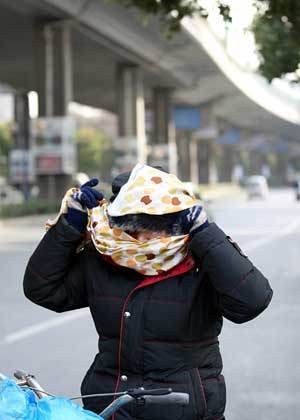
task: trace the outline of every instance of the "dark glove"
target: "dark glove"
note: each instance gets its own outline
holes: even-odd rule
[[[103,200],[104,197],[103,194],[98,191],[91,188],[95,186],[99,183],[99,179],[94,178],[89,181],[81,186],[80,191],[73,194],[71,199],[68,205],[68,213],[65,215],[66,221],[80,232],[84,234],[86,227],[88,221],[87,208],[90,209],[99,205],[99,201]]]
[[[85,232],[88,220],[88,216],[86,212],[72,208],[68,207],[68,213],[64,215],[67,222],[81,233]]]
[[[102,193],[92,188],[96,186],[99,182],[99,180],[95,178],[93,178],[81,186],[80,191],[73,194],[73,199],[81,204],[83,208],[86,208],[90,209],[98,206],[99,205],[99,201],[103,200],[104,197]]]

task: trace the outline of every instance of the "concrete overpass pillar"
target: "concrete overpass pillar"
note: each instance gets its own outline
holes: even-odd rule
[[[18,153],[22,163],[22,169],[19,168],[20,174],[16,175],[16,170],[12,171],[15,175],[11,177],[11,182],[20,189],[23,193],[25,201],[28,200],[30,191],[29,184],[29,166],[28,153],[30,145],[30,131],[29,126],[30,122],[29,115],[29,102],[27,92],[17,92],[14,96],[14,128],[13,132],[14,144],[11,156],[10,166],[11,165],[15,166],[16,162],[12,156],[14,149]]]
[[[218,181],[221,182],[225,182],[229,183],[232,182],[232,177],[235,161],[236,163],[236,147],[232,145],[217,145],[218,163]]]
[[[250,154],[250,167],[249,169],[250,173],[248,174],[253,175],[258,175],[261,173],[261,169],[263,162],[263,157],[261,153],[259,151],[253,150]]]
[[[191,139],[191,133],[186,130],[180,130],[180,132],[177,132],[176,140],[177,144],[178,171],[178,175],[181,180],[187,182],[191,181],[190,173],[191,163],[191,156],[189,151]]]
[[[168,144],[171,113],[170,106],[170,89],[164,88],[155,88],[153,92],[154,124],[154,136],[152,142],[154,144]]]
[[[153,164],[160,165],[173,174],[177,175],[177,157],[176,136],[175,129],[172,117],[172,109],[171,92],[170,88],[158,87],[153,90],[153,105],[154,125],[153,136],[151,140],[151,163]]]
[[[142,70],[138,66],[129,64],[121,64],[118,69],[117,74],[117,103],[120,140],[124,146],[122,149],[132,155],[127,159],[128,167],[132,167],[135,160],[141,163],[147,163],[145,119],[145,110],[144,87]],[[129,151],[133,142],[136,144],[136,150],[133,144],[135,150]],[[126,160],[124,156],[124,165],[126,166]]]
[[[237,149],[240,142],[241,136],[241,129],[233,126],[231,123],[223,119],[219,118],[217,119],[218,129],[218,139],[217,143],[218,161],[218,174],[220,182],[232,182],[232,176],[237,157]]]
[[[193,138],[189,141],[189,145],[190,165],[190,181],[194,183],[195,184],[199,184],[199,176],[198,157],[198,142],[194,139]]]
[[[28,97],[27,93],[16,93],[14,96],[14,118],[15,122],[14,139],[14,148],[19,149],[25,149],[25,150],[29,149],[29,106]]]
[[[199,144],[198,151],[198,169],[199,183],[204,184],[208,184],[217,182],[218,178],[217,179],[215,159],[214,146],[210,140],[204,140]]]
[[[73,77],[72,54],[72,34],[70,24],[58,22],[56,23],[50,23],[38,28],[37,33],[37,71],[38,83],[39,105],[39,116],[62,116],[67,115],[69,103],[73,100]]]
[[[183,149],[181,153],[189,154],[189,176],[192,182],[196,184],[200,183],[205,184],[215,183],[218,179],[218,173],[216,163],[216,152],[214,142],[218,135],[217,124],[213,111],[213,104],[211,103],[200,105],[201,125],[200,129],[194,131],[190,137],[188,142],[185,146],[185,150]]]
[[[36,53],[37,61],[36,66],[38,82],[39,110],[39,117],[67,116],[68,112],[68,105],[73,99],[73,78],[72,55],[72,29],[68,23],[57,21],[41,25],[37,28],[36,35]],[[66,190],[72,185],[72,174],[61,173],[53,175],[37,175],[37,182],[40,189],[40,198],[53,202],[61,198]]]

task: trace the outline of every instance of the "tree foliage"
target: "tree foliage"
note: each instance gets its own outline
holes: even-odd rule
[[[209,15],[206,9],[200,5],[198,0],[112,0],[126,7],[134,7],[142,11],[144,17],[154,15],[158,17],[164,31],[169,39],[172,35],[172,34],[180,30],[180,22],[185,17],[194,15],[196,13],[205,18]],[[225,19],[230,20],[230,8],[221,1],[217,0],[217,2],[220,12]]]
[[[3,124],[0,124],[0,176],[7,176],[8,170],[8,159],[10,148],[12,147],[13,139],[12,135],[11,126],[8,124],[1,123]]]
[[[0,155],[5,156],[7,157],[9,153],[10,148],[12,144],[12,135],[11,128],[9,124],[2,123],[1,125],[0,123]]]
[[[299,0],[257,0],[258,13],[254,20],[252,28],[254,33],[257,46],[261,58],[260,63],[260,72],[270,81],[276,77],[281,77],[289,73],[294,73],[294,81],[300,82],[299,66],[300,60],[300,4]],[[262,5],[264,11],[260,10]]]
[[[260,64],[259,71],[270,81],[276,77],[281,77],[289,73],[294,73],[294,80],[300,82],[300,72],[299,68],[300,58],[300,0],[253,0],[253,4],[257,7],[257,13],[252,26],[260,58]],[[180,22],[184,17],[198,14],[203,17],[207,17],[208,13],[206,9],[199,5],[199,0],[110,0],[117,2],[126,7],[134,7],[140,10],[144,16],[149,16],[154,15],[158,17],[164,31],[169,38],[176,32],[180,30]],[[230,10],[226,0],[216,0],[221,14],[225,21],[231,21]]]
[[[113,155],[111,143],[111,139],[101,130],[93,128],[82,128],[77,131],[76,137],[78,160],[78,167],[80,172],[84,172],[91,176],[99,177],[102,179],[109,179],[110,175],[110,172],[113,160]]]

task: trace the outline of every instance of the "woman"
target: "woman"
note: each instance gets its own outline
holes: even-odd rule
[[[79,190],[72,189],[65,195],[59,217],[49,224],[50,228],[29,260],[24,279],[24,294],[34,302],[49,309],[60,312],[89,306],[99,335],[99,350],[82,383],[81,394],[87,394],[119,391],[142,386],[146,388],[171,387],[175,391],[187,392],[190,396],[189,407],[156,406],[143,407],[132,404],[118,412],[117,419],[174,420],[219,420],[224,419],[226,395],[218,339],[224,317],[236,323],[242,323],[253,319],[267,307],[272,297],[272,291],[268,282],[231,239],[215,223],[209,224],[204,211],[192,194],[175,176],[145,165],[137,165],[130,173],[120,175],[113,182],[111,203],[106,203],[101,194],[93,189],[93,180]],[[84,400],[85,407],[98,413],[109,403],[110,399],[90,398]],[[90,240],[81,247],[87,223]]]

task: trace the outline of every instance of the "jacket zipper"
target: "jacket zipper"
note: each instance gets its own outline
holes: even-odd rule
[[[121,370],[121,361],[122,345],[124,329],[124,315],[126,308],[127,305],[133,293],[135,292],[136,288],[132,289],[126,298],[122,308],[120,324],[120,334],[119,338],[118,355],[117,363],[118,369],[117,379],[115,389],[115,391],[113,392],[117,393],[119,389],[120,384]],[[115,412],[112,417],[113,420],[115,420],[116,416]],[[117,398],[116,396],[113,398],[113,402]]]
[[[144,278],[135,288],[130,291],[125,300],[123,306],[121,314],[119,340],[117,361],[118,371],[116,384],[114,393],[117,393],[119,389],[120,384],[121,370],[121,363],[122,345],[124,330],[124,314],[127,305],[130,299],[134,292],[140,289],[156,283],[168,278],[184,273],[193,269],[195,265],[195,260],[191,257],[186,257],[186,265],[181,265],[180,268],[176,267],[170,270],[169,274],[153,276]],[[113,413],[112,420],[116,420],[116,415]],[[117,399],[115,396],[113,400]]]

